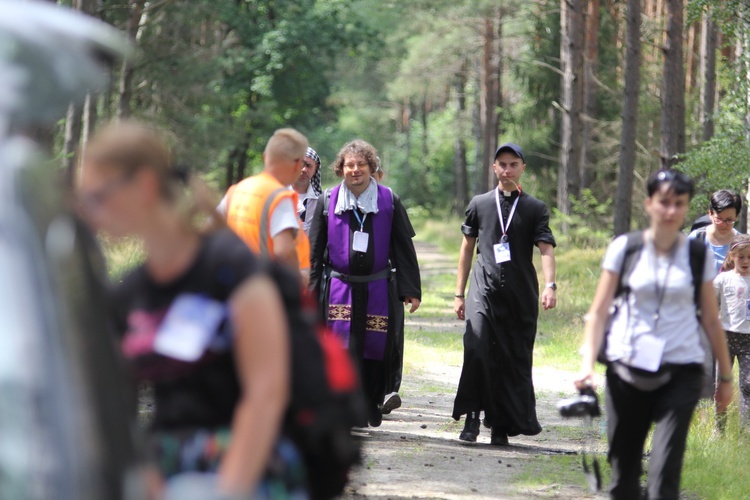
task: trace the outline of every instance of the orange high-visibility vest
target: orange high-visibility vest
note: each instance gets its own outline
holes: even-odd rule
[[[230,187],[226,194],[227,202],[227,223],[249,247],[254,253],[273,258],[274,254],[273,239],[270,233],[270,222],[273,212],[280,202],[285,199],[290,199],[296,209],[298,197],[296,192],[281,184],[270,174],[263,172],[255,176],[247,178],[235,185]],[[295,239],[295,244],[301,269],[310,269],[310,244],[300,222]]]

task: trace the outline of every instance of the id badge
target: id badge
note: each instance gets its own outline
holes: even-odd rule
[[[495,260],[497,264],[499,264],[510,261],[511,257],[509,243],[505,242],[493,245],[494,250]]]
[[[198,360],[206,350],[227,313],[225,305],[221,302],[198,295],[192,294],[184,294],[177,297],[170,307],[156,335],[154,342],[154,351],[165,356],[183,361],[190,362]]]
[[[365,253],[367,252],[369,241],[369,233],[360,231],[355,231],[353,238],[352,246],[353,250],[358,252]]]
[[[666,341],[649,334],[644,334],[634,338],[634,350],[631,358],[630,365],[637,368],[651,372],[657,372],[660,366]]]

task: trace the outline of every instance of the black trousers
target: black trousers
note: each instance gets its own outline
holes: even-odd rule
[[[608,421],[609,461],[611,468],[610,498],[631,500],[642,498],[640,482],[644,444],[652,423],[655,424],[648,470],[647,495],[648,500],[678,499],[681,473],[688,431],[692,415],[700,397],[703,373],[702,366],[690,364],[675,368],[672,378],[667,384],[653,391],[641,391],[619,378],[610,368],[607,372],[606,404]]]

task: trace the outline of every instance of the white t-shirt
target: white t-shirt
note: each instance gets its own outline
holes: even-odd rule
[[[294,229],[295,233],[299,228],[299,224],[294,205],[291,199],[287,198],[279,202],[271,214],[269,225],[270,236],[273,238],[286,229]],[[222,216],[227,217],[228,208],[227,205],[227,198],[225,195],[220,202],[216,209]]]
[[[272,238],[276,236],[283,231],[287,229],[292,229],[296,232],[300,226],[298,217],[296,212],[296,208],[291,199],[285,198],[278,203],[271,214],[269,225],[269,233]]]
[[[661,363],[683,364],[692,363],[703,363],[705,354],[700,342],[699,325],[696,315],[693,281],[689,261],[689,242],[686,237],[676,250],[674,256],[659,256],[650,240],[646,241],[629,277],[624,278],[623,283],[631,286],[628,301],[620,307],[613,321],[608,339],[606,354],[608,361],[626,360],[630,353],[633,339],[640,335],[649,334],[666,341]],[[609,246],[602,263],[602,268],[620,274],[628,237],[623,235],[615,239]],[[702,282],[712,281],[715,276],[714,260],[711,252],[706,252]],[[664,290],[660,308],[657,288]],[[658,308],[659,315],[658,323],[655,317]]]
[[[720,273],[714,280],[714,286],[717,292],[720,304],[720,319],[725,330],[733,332],[750,334],[750,283],[750,276],[744,277],[739,275],[735,270]]]

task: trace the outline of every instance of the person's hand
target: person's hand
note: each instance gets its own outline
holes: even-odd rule
[[[720,382],[716,384],[716,388],[714,396],[716,404],[717,411],[720,413],[725,412],[727,408],[732,401],[733,397],[733,382]]]
[[[422,302],[418,299],[413,297],[405,297],[404,303],[406,304],[410,304],[411,307],[409,311],[410,314],[415,312],[419,307],[421,303]]]
[[[574,380],[574,385],[578,391],[588,387],[595,389],[594,377],[594,373],[593,369],[589,369],[581,372],[576,380]]]
[[[456,297],[454,300],[454,312],[456,313],[459,320],[465,320],[465,299],[461,297]]]
[[[556,291],[551,288],[545,288],[542,295],[542,305],[544,310],[552,309],[556,307],[557,300],[556,297]]]

